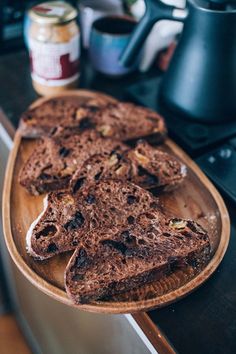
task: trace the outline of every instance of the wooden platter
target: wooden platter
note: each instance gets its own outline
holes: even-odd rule
[[[209,233],[213,254],[211,261],[205,268],[197,272],[190,267],[183,270],[179,270],[160,280],[115,297],[110,301],[102,301],[81,305],[74,305],[68,297],[64,289],[64,269],[72,253],[60,255],[45,261],[36,261],[26,253],[25,235],[30,225],[42,210],[43,196],[31,196],[18,184],[18,176],[21,166],[31,153],[38,141],[23,139],[18,131],[15,136],[14,145],[9,158],[6,174],[3,197],[3,219],[5,238],[8,249],[16,265],[29,281],[45,293],[67,305],[74,306],[86,311],[105,313],[129,313],[148,310],[167,305],[184,297],[205,282],[216,269],[225,254],[228,245],[230,232],[230,223],[227,210],[221,197],[215,188],[199,168],[178,146],[168,139],[162,147],[182,160],[188,166],[188,178],[176,191],[160,195],[160,201],[167,215],[193,219],[200,223]],[[83,102],[92,97],[102,97],[106,100],[115,101],[111,97],[85,90],[79,90],[57,95],[70,98],[73,96]],[[39,105],[48,99],[44,98],[36,101],[33,106]]]

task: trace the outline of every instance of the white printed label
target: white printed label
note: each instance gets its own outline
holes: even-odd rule
[[[29,40],[29,45],[31,62],[32,78],[42,84],[43,83],[49,86],[58,86],[61,84],[72,82],[78,74],[79,64],[80,49],[79,42],[79,35],[77,35],[68,42],[62,43],[47,43],[41,42],[31,38]]]

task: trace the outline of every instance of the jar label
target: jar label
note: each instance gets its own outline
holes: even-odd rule
[[[41,42],[31,38],[29,38],[29,44],[31,67],[31,73],[32,79],[40,84],[47,86],[62,86],[70,83],[77,79],[79,75],[79,60],[80,52],[79,39],[79,35],[75,35],[69,42],[59,43],[47,43]]]

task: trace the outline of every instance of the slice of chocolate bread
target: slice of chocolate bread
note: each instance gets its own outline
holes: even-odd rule
[[[101,154],[96,154],[92,156],[84,162],[83,166],[76,171],[73,175],[70,182],[70,189],[73,194],[78,192],[81,187],[85,187],[89,184],[105,179],[117,179],[125,181],[132,181],[132,177],[134,173],[134,168],[131,161],[127,158],[123,152],[113,151],[110,153],[105,152]]]
[[[159,149],[156,149],[149,145],[146,141],[143,140],[138,142],[135,148],[128,151],[127,155],[130,160],[137,166],[137,172],[132,180],[132,182],[142,186],[143,188],[147,188],[149,189],[158,187],[160,190],[169,191],[175,189],[178,185],[182,183],[185,178],[187,174],[187,170],[186,166],[182,163],[175,157]]]
[[[118,102],[116,103],[109,104],[100,111],[97,112],[96,119],[96,130],[100,132],[103,136],[108,137],[114,137],[123,141],[132,140],[136,140],[143,137],[154,136],[157,143],[161,142],[165,137],[167,132],[164,120],[159,114],[147,108],[135,105],[131,103]]]
[[[69,98],[55,98],[47,101],[35,108],[30,109],[23,114],[20,123],[19,129],[24,137],[39,137],[43,135],[50,135],[56,136],[65,134],[77,134],[88,129],[96,129],[102,136],[115,138],[123,141],[136,139],[142,137],[152,135],[155,137],[157,142],[163,140],[166,134],[166,128],[163,118],[158,114],[146,108],[140,107],[130,103],[115,102],[109,103],[104,98],[100,97],[96,99],[91,99],[83,103],[74,97]]]
[[[66,188],[73,173],[91,156],[97,153],[126,150],[127,146],[113,139],[106,139],[101,137],[94,130],[90,130],[78,135],[66,136],[54,138],[44,137],[22,168],[19,175],[19,183],[23,186],[32,194],[37,195],[46,192]]]
[[[63,191],[50,193],[45,199],[44,210],[40,216],[32,224],[27,234],[26,240],[28,252],[33,256],[41,259],[45,259],[51,257],[56,254],[74,249],[90,230],[117,225],[127,225],[135,223],[135,219],[140,213],[151,210],[156,210],[158,206],[158,199],[154,197],[147,191],[131,183],[113,180],[103,180],[82,189],[80,193],[73,195]]]
[[[94,115],[96,111],[107,105],[107,101],[101,97],[94,99],[90,99],[83,103],[79,101],[77,96],[73,96],[69,97],[53,98],[34,108],[32,108],[23,113],[20,122],[19,129],[23,137],[34,138],[49,135],[57,136],[69,132],[72,134],[80,132],[94,127],[94,125],[90,123],[89,118]]]
[[[159,213],[150,213],[140,215],[135,224],[131,226],[119,229],[115,228],[90,232],[86,239],[83,240],[73,255],[65,271],[65,282],[67,293],[74,303],[84,303],[105,298],[108,299],[115,295],[138,287],[142,285],[159,279],[177,269],[189,266],[202,268],[210,260],[210,243],[207,233],[196,223],[190,220],[174,219],[166,220],[164,216]]]
[[[130,181],[146,189],[158,188],[162,190],[169,190],[173,189],[183,182],[186,175],[186,166],[183,164],[173,156],[151,146],[146,141],[139,141],[135,149],[130,149],[122,153],[114,151],[110,154],[106,152],[102,154],[94,155],[84,162],[83,166],[75,172],[70,182],[70,186],[72,193],[77,192],[80,187],[92,182],[106,178],[112,178]]]

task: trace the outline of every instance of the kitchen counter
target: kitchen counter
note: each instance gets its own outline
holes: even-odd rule
[[[173,347],[181,354],[216,354],[220,353],[229,354],[236,353],[236,237],[236,224],[232,217],[232,232],[229,247],[225,257],[215,274],[202,286],[192,294],[175,304],[162,309],[134,315],[133,318],[156,350],[161,354],[174,353]],[[31,85],[27,54],[23,51],[11,54],[0,57],[0,106],[14,127],[17,127],[19,116],[37,96]],[[94,73],[86,59],[81,64],[82,70],[80,87],[103,91],[120,99],[126,99],[124,89],[130,84],[157,75],[158,71],[154,69],[147,74],[136,73],[126,78],[111,80]],[[227,203],[232,216],[236,208]],[[11,126],[5,119],[5,124],[10,132]]]

